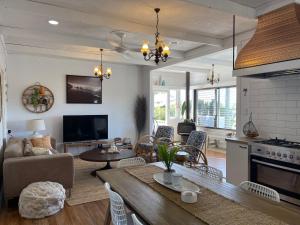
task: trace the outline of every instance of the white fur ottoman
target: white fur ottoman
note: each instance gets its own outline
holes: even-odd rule
[[[65,190],[61,184],[53,182],[37,182],[29,185],[22,190],[19,200],[19,212],[22,217],[27,218],[34,218],[32,219],[43,218],[52,215],[60,211],[64,206],[65,194]]]

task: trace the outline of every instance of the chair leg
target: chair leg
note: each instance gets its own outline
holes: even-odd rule
[[[71,188],[67,190],[67,198],[71,198],[72,190],[72,188]]]
[[[110,225],[111,221],[110,205],[110,203],[109,201],[105,216],[104,225]]]

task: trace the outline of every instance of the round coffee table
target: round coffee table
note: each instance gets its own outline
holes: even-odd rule
[[[91,172],[91,175],[96,176],[96,172],[100,170],[112,169],[111,168],[110,162],[114,161],[118,161],[122,159],[131,158],[136,156],[136,153],[132,150],[122,150],[118,153],[107,153],[106,150],[94,149],[89,151],[84,152],[79,155],[79,158],[86,161],[97,162],[106,162],[106,165],[103,167],[95,170]]]

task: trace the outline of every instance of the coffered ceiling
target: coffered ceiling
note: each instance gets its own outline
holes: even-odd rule
[[[224,45],[226,39],[232,35],[232,15],[236,14],[236,21],[237,33],[242,33],[254,29],[256,25],[256,8],[269,3],[269,0],[254,0],[250,1],[236,0],[150,0],[47,0],[0,0],[0,33],[4,34],[9,54],[22,52],[27,53],[95,60],[99,59],[99,48],[105,48],[104,60],[109,61],[141,65],[154,65],[151,63],[145,62],[138,50],[145,38],[153,44],[156,18],[152,8],[161,7],[160,20],[160,33],[170,45],[172,52],[170,62],[180,62],[197,57],[205,52],[214,52],[229,47]],[[112,38],[110,33],[119,29],[125,33],[124,44],[133,51],[128,54],[121,54],[114,51],[108,39]],[[50,19],[58,20],[59,25],[55,26],[47,24]]]

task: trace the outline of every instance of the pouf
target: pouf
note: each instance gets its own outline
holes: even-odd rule
[[[19,212],[22,217],[27,218],[35,219],[42,218],[52,215],[60,211],[64,206],[64,201],[66,196],[65,194],[65,190],[61,184],[53,182],[37,182],[29,185],[23,189],[19,198]]]

